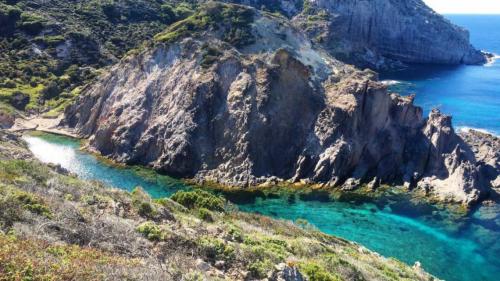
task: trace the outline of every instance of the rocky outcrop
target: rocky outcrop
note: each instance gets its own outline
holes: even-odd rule
[[[497,194],[500,194],[500,138],[489,134],[473,130],[468,130],[470,131],[460,133],[460,135],[469,146],[470,146],[476,157],[477,163],[482,175],[481,180],[490,185]]]
[[[309,40],[283,19],[253,10],[251,33],[257,40],[250,44],[236,48],[227,44],[221,27],[168,44],[160,44],[122,62],[113,68],[96,83],[85,89],[75,104],[66,111],[66,125],[76,128],[81,135],[89,138],[90,147],[103,155],[125,163],[147,165],[170,175],[213,181],[228,185],[246,186],[281,181],[320,183],[329,186],[355,187],[364,182],[404,184],[411,188],[421,187],[444,198],[469,204],[478,200],[488,192],[488,187],[481,182],[473,153],[453,131],[450,118],[434,110],[426,120],[420,108],[413,105],[413,98],[387,93],[386,87],[376,81],[376,75],[369,71],[361,72],[338,61],[322,49],[312,46]],[[208,53],[217,56],[216,60],[207,60]],[[201,16],[214,12],[208,8]]]
[[[6,129],[11,128],[14,124],[15,119],[14,114],[11,113],[10,110],[5,110],[2,108],[0,108],[0,129]]]
[[[468,31],[453,24],[442,16],[436,13],[421,0],[356,0],[352,1],[340,0],[291,0],[271,1],[265,5],[263,1],[251,0],[232,0],[228,2],[239,2],[270,10],[275,10],[279,8],[281,12],[293,19],[294,24],[307,32],[313,40],[319,43],[334,55],[345,61],[359,66],[380,69],[401,66],[401,62],[406,63],[449,64],[479,64],[486,63],[486,56],[471,46]]]

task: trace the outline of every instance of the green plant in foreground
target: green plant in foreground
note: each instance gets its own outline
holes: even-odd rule
[[[209,192],[199,189],[191,191],[178,191],[170,197],[172,200],[190,209],[205,208],[208,210],[222,212],[224,211],[225,200],[221,197],[215,195]]]
[[[342,279],[336,275],[334,275],[325,270],[325,268],[318,264],[314,262],[306,262],[308,263],[304,263],[299,266],[300,270],[310,279],[307,280],[314,281],[342,281]]]
[[[144,235],[148,240],[157,241],[161,240],[165,240],[167,236],[167,233],[159,226],[153,222],[148,221],[139,225],[136,229],[136,231]]]
[[[200,208],[198,211],[198,217],[203,220],[208,222],[212,222],[214,221],[214,217],[213,213],[209,210],[205,208]]]

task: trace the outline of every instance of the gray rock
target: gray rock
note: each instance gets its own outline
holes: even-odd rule
[[[302,275],[298,269],[297,267],[291,267],[285,264],[286,263],[282,263],[278,265],[277,265],[271,276],[272,277],[268,280],[275,281],[301,281],[306,280]]]
[[[471,45],[468,31],[453,24],[442,16],[436,13],[421,0],[359,0],[355,1],[335,0],[280,0],[281,11],[293,19],[294,24],[309,34],[311,38],[318,42],[335,56],[359,66],[368,67],[377,69],[401,67],[402,63],[461,64],[481,64],[486,63],[486,56]],[[251,0],[229,0],[226,2],[239,2],[259,8],[263,1]]]
[[[159,45],[121,62],[84,91],[75,104],[66,111],[66,125],[76,128],[80,135],[89,137],[89,146],[103,155],[125,163],[146,165],[173,176],[193,178],[199,182],[212,181],[227,185],[245,186],[282,181],[319,183],[329,186],[346,186],[352,188],[374,180],[373,187],[380,183],[399,184],[406,182],[410,188],[421,187],[444,198],[468,204],[472,204],[487,194],[491,186],[483,181],[473,152],[451,128],[451,118],[434,110],[426,120],[422,115],[422,109],[413,105],[413,96],[404,97],[388,93],[386,87],[377,81],[373,72],[357,70],[333,58],[322,48],[311,44],[308,38],[283,19],[256,12],[251,32],[259,39],[256,43],[238,49],[222,42],[219,34],[208,31],[198,38],[187,38],[175,44]],[[202,67],[200,62],[207,44],[222,51],[220,57],[210,67]]]

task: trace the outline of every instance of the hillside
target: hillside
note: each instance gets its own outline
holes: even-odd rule
[[[48,115],[60,113],[71,99],[78,95],[80,87],[93,79],[105,67],[117,62],[130,50],[138,47],[163,29],[169,24],[183,18],[192,13],[192,5],[186,2],[179,5],[173,3],[178,1],[151,1],[147,0],[133,1],[126,0],[114,1],[98,1],[25,0],[13,1],[0,1],[0,101],[13,107],[18,110],[34,113],[41,111],[53,110]]]
[[[139,188],[130,193],[106,187],[99,183],[79,180],[58,167],[47,166],[33,159],[22,140],[15,136],[0,131],[0,251],[0,275],[3,280],[70,280],[252,280],[266,278],[270,280],[396,280],[434,280],[419,267],[412,268],[396,260],[384,258],[356,244],[321,233],[302,220],[295,223],[275,220],[261,216],[239,212],[222,198],[203,191],[179,192],[168,198],[153,200]]]
[[[169,25],[190,16],[205,0],[193,1],[171,0],[141,0],[137,1],[123,0],[62,1],[58,0],[1,0],[0,5],[0,99],[3,115],[15,110],[31,113],[43,112],[46,116],[56,116],[78,95],[82,87],[102,72],[104,68],[117,62],[128,52],[141,46]],[[245,4],[286,17],[296,27],[335,57],[345,62],[375,69],[401,67],[402,63],[438,63],[442,64],[485,63],[485,57],[470,45],[467,31],[453,25],[424,5],[420,0],[392,1],[385,0],[371,1],[317,1],[303,0],[244,1],[236,0],[231,2]],[[2,126],[9,126],[9,122],[1,122]]]

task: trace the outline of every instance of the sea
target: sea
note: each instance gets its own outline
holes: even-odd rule
[[[494,61],[484,65],[472,66],[446,66],[424,65],[412,66],[404,70],[385,73],[381,73],[380,78],[390,85],[389,90],[405,95],[416,94],[415,104],[422,107],[425,115],[434,108],[440,109],[443,113],[452,115],[455,130],[467,130],[472,128],[500,136],[500,15],[444,15],[453,23],[469,30],[472,45],[478,49],[492,53],[496,56]]]

